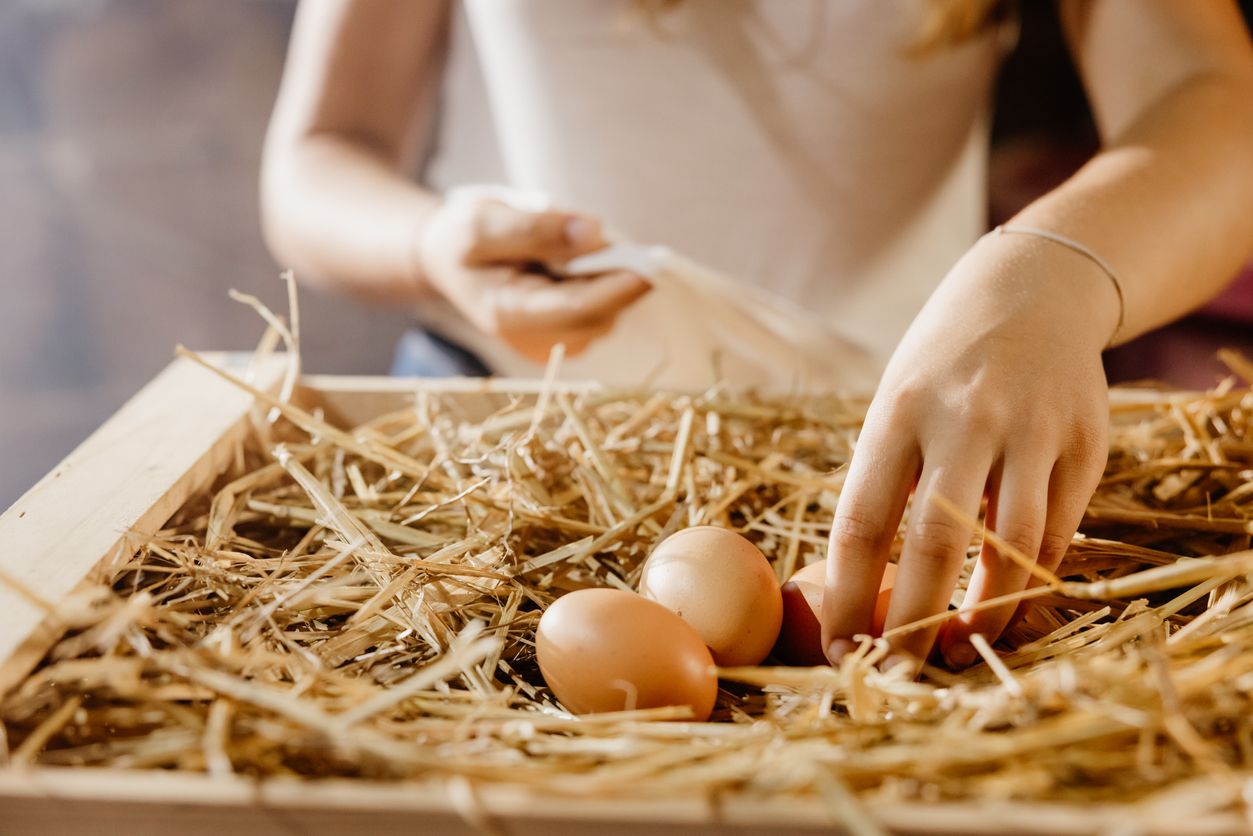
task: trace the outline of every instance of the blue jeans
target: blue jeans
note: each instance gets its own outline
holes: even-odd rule
[[[390,372],[392,376],[444,377],[462,376],[481,377],[492,376],[492,371],[474,353],[435,332],[414,326],[403,334],[396,346]]]

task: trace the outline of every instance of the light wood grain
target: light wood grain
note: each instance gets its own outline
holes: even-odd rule
[[[135,541],[156,531],[194,490],[208,483],[228,462],[237,440],[244,438],[252,397],[188,360],[174,361],[0,517],[0,572],[10,583],[0,580],[0,695],[4,694],[32,669],[60,633],[56,622],[30,595],[55,606],[82,585],[97,580],[96,570],[124,551],[133,553]],[[205,357],[238,377],[246,373],[253,359],[251,354],[216,353]],[[271,390],[279,381],[287,361],[276,355],[259,370],[257,384]]]
[[[530,397],[532,402],[543,386],[542,380],[467,377],[437,378],[307,375],[301,378],[298,399],[302,405],[323,407],[330,422],[345,427],[355,426],[383,414],[399,410],[413,404],[417,392],[422,391],[435,396],[454,396],[458,406],[468,420],[477,421],[504,407],[515,397]],[[557,380],[553,386],[553,391],[576,392],[599,388],[597,384]]]
[[[589,799],[545,797],[523,787],[483,786],[457,796],[444,782],[385,784],[346,780],[304,781],[293,779],[214,779],[205,775],[179,772],[40,768],[22,772],[0,770],[0,835],[46,836],[73,833],[77,836],[212,836],[245,831],[250,836],[341,836],[345,833],[368,833],[374,836],[422,834],[481,834],[483,822],[513,836],[548,834],[634,834],[700,836],[707,834],[760,834],[764,836],[847,833],[821,802],[810,800],[757,800],[728,797],[716,803],[710,800]],[[938,836],[1056,836],[1099,836],[1125,827],[1145,836],[1187,833],[1197,836],[1234,836],[1250,832],[1237,813],[1172,812],[1166,804],[1157,816],[1132,822],[1125,807],[1115,804],[1079,805],[994,802],[965,804],[881,803],[867,805],[871,816],[893,833]]]

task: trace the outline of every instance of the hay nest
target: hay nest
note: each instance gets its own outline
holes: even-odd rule
[[[958,674],[927,666],[918,682],[876,669],[886,646],[869,640],[838,669],[767,667],[722,670],[718,706],[710,723],[681,722],[685,708],[573,717],[548,692],[534,662],[534,629],[543,609],[566,591],[596,586],[632,589],[652,546],[681,525],[712,524],[734,528],[759,544],[782,578],[823,555],[833,509],[866,404],[847,400],[765,400],[713,391],[700,395],[545,390],[537,399],[516,397],[483,421],[467,421],[456,398],[417,391],[412,407],[346,431],[295,405],[260,395],[255,434],[215,484],[186,503],[160,532],[112,568],[111,583],[57,607],[66,635],[0,707],[9,763],[174,768],[214,774],[344,776],[389,780],[453,775],[581,796],[689,796],[733,792],[770,797],[843,794],[876,799],[1133,800],[1167,788],[1207,809],[1236,803],[1253,761],[1253,503],[1253,392],[1231,380],[1207,395],[1146,393],[1116,400],[1108,469],[1055,583],[1028,592],[1036,606],[974,668]],[[1249,379],[1249,365],[1231,357],[1234,369]]]

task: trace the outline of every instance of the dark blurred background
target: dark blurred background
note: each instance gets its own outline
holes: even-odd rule
[[[295,0],[0,0],[0,510],[7,507],[171,360],[177,342],[199,349],[252,349],[265,328],[256,313],[226,295],[231,287],[253,293],[281,312],[286,310],[285,288],[260,236],[256,192],[261,142],[278,83]],[[306,367],[319,372],[384,373],[406,316],[303,293],[302,310]]]
[[[264,328],[255,313],[226,296],[231,286],[255,294],[280,311],[285,309],[284,288],[260,237],[256,193],[261,141],[278,82],[295,0],[0,0],[0,509],[6,508],[168,362],[176,342],[200,349],[252,349]],[[1024,0],[1021,46],[1005,66],[999,91],[990,177],[990,217],[997,222],[1067,176],[1097,148],[1090,117],[1060,37],[1050,2]],[[1154,377],[1183,386],[1210,386],[1222,372],[1212,355],[1219,344],[1248,345],[1253,314],[1253,279],[1243,283],[1200,315],[1110,354],[1107,365],[1113,379]],[[305,368],[317,372],[380,374],[387,370],[394,341],[408,322],[404,312],[371,309],[305,291],[302,296]]]

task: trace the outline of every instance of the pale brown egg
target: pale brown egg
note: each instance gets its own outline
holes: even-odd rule
[[[639,595],[622,590],[598,588],[581,590],[566,594],[548,607],[539,623],[536,636],[537,661],[548,686],[564,706],[575,714],[582,714],[683,705],[691,706],[695,721],[706,721],[713,709],[718,687],[711,654],[696,631],[671,611]]]
[[[820,618],[825,581],[827,560],[820,560],[797,571],[782,588],[783,608],[783,622],[773,654],[788,664],[809,666],[829,664],[822,646]],[[882,634],[897,569],[896,564],[888,563],[885,569],[872,621],[871,634],[877,636]]]
[[[774,646],[783,616],[783,605],[777,578],[768,560],[754,544],[731,530],[710,526],[696,526],[676,532],[658,545],[648,559],[639,584],[640,593],[676,613],[699,633],[718,664],[726,667],[759,664]]]

